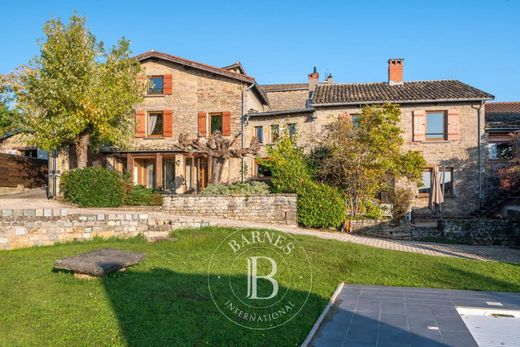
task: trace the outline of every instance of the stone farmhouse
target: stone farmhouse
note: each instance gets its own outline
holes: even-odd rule
[[[388,59],[388,78],[385,82],[367,83],[336,83],[330,75],[322,82],[316,68],[308,75],[307,83],[260,85],[245,70],[239,62],[220,68],[155,51],[149,51],[135,57],[141,62],[147,78],[152,82],[143,102],[135,111],[136,128],[132,138],[132,146],[126,150],[108,147],[99,155],[91,157],[93,164],[107,165],[121,172],[129,173],[135,183],[180,194],[200,191],[207,185],[212,169],[210,160],[206,157],[178,149],[179,135],[185,134],[190,138],[205,137],[217,130],[230,139],[237,137],[234,147],[248,147],[255,136],[264,148],[274,142],[282,130],[297,135],[298,144],[305,147],[312,143],[312,137],[319,133],[324,125],[340,116],[349,116],[354,122],[360,114],[362,106],[389,103],[399,104],[402,111],[402,128],[405,141],[404,150],[422,150],[428,164],[423,173],[424,187],[419,187],[414,207],[417,212],[426,211],[431,169],[436,165],[445,167],[446,215],[468,215],[477,210],[484,200],[484,164],[487,159],[487,138],[485,126],[485,102],[495,98],[490,94],[456,80],[416,81],[404,81],[404,59]],[[265,179],[268,172],[258,165],[254,155],[242,159],[232,158],[225,163],[221,181],[230,183],[242,180]],[[56,170],[63,171],[75,166],[66,152],[57,158]],[[263,148],[258,157],[266,156]]]

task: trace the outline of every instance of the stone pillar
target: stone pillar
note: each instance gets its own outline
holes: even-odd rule
[[[163,184],[162,175],[162,154],[158,153],[156,153],[155,158],[155,188],[162,188]]]
[[[185,190],[184,187],[185,187],[184,183],[185,177],[184,175],[185,167],[184,155],[180,154],[176,154],[175,157],[175,192],[178,194],[183,194]]]

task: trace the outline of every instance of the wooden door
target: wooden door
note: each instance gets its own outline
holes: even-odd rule
[[[200,190],[204,189],[208,184],[208,162],[207,158],[203,157],[199,157],[201,158],[198,158],[198,169],[199,175],[198,179],[199,189]]]

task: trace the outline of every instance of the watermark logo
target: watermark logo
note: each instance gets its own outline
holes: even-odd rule
[[[210,261],[208,272],[208,285],[213,301],[223,316],[236,324],[246,328],[259,330],[276,328],[286,323],[295,317],[305,305],[312,286],[312,271],[310,261],[304,249],[294,237],[284,232],[273,230],[237,230],[225,238],[215,250]]]

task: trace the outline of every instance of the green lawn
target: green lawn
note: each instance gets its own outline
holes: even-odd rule
[[[207,272],[209,259],[217,246],[233,229],[206,228],[201,230],[184,230],[174,232],[176,240],[148,243],[141,239],[115,240],[96,240],[89,242],[64,244],[55,246],[0,252],[0,346],[102,346],[111,345],[148,346],[282,346],[297,345],[302,342],[339,282],[367,284],[507,291],[520,291],[520,269],[519,265],[436,257],[373,248],[353,244],[307,237],[297,237],[311,259],[314,277],[312,292],[304,308],[297,317],[284,326],[266,331],[253,331],[238,327],[224,318],[211,301],[207,285]],[[109,247],[144,252],[146,257],[144,262],[126,271],[101,279],[90,281],[79,280],[66,273],[53,273],[51,269],[56,259],[101,247]],[[290,264],[296,268],[304,265],[300,263]],[[225,273],[230,269],[223,268],[218,272]]]

